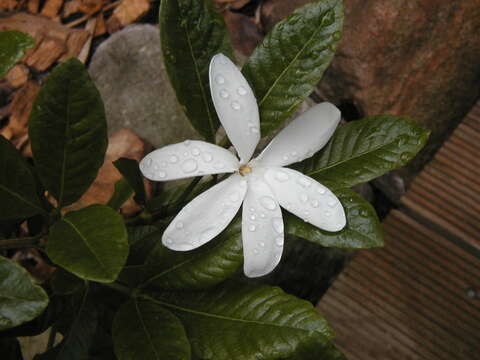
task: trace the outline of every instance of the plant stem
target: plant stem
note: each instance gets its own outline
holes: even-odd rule
[[[49,337],[48,338],[47,349],[46,349],[47,351],[51,349],[53,346],[55,341],[56,335],[57,332],[55,327],[53,325],[50,329]]]
[[[32,237],[16,238],[0,240],[0,250],[3,249],[27,248],[32,247],[37,247],[41,244],[40,243],[41,236],[36,236]]]

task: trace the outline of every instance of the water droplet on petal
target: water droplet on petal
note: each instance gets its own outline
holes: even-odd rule
[[[310,214],[308,210],[305,210],[304,213],[305,216],[309,216],[309,214]]]
[[[282,236],[278,236],[275,240],[275,242],[278,247],[282,247],[283,245],[284,240]]]
[[[265,247],[265,243],[264,242],[260,242],[257,244],[261,247]]]
[[[183,222],[180,221],[176,223],[176,228],[178,229],[182,229],[184,226]]]
[[[327,210],[326,212],[325,210],[325,216],[329,217],[333,214],[331,212]]]
[[[191,151],[192,155],[196,156],[200,155],[200,150],[197,148],[193,148]]]
[[[256,226],[252,224],[248,226],[248,230],[252,232],[254,232],[256,230]]]
[[[167,162],[163,161],[161,162],[160,163],[160,167],[163,168],[167,167],[168,166]]]
[[[228,91],[227,91],[224,89],[222,89],[219,93],[220,97],[225,99],[229,97],[229,95]]]
[[[254,208],[250,208],[249,211],[251,212],[255,212],[255,209]]]
[[[330,196],[327,204],[329,204],[327,205],[333,208],[334,207],[337,205],[337,202],[335,198],[331,197]]]
[[[152,164],[152,159],[150,158],[148,158],[145,163],[147,167],[150,167]]]
[[[282,234],[284,231],[284,227],[283,220],[280,218],[273,218],[272,220],[272,224],[274,229],[277,233]]]
[[[224,163],[220,162],[216,162],[214,165],[214,168],[219,170],[224,168],[225,167]]]
[[[312,207],[317,208],[319,207],[319,201],[315,199],[313,201],[312,199],[311,205]]]
[[[155,171],[158,171],[160,168],[158,164],[154,163],[153,168]]]
[[[265,218],[266,217],[265,213],[261,213],[260,216],[261,218]]]
[[[289,180],[289,176],[286,172],[282,171],[277,171],[275,175],[275,179],[280,182],[284,182]]]
[[[259,131],[258,127],[251,127],[250,130],[251,133],[259,133]]]
[[[191,143],[191,141],[189,140],[185,140],[184,143],[185,146],[189,146]]]
[[[179,159],[177,155],[171,155],[169,158],[169,162],[173,164],[178,162]]]
[[[297,153],[298,152],[295,151],[291,152],[291,156],[294,157],[298,156],[297,155]]]
[[[241,86],[237,89],[237,93],[241,96],[243,96],[247,94],[247,89],[246,91],[245,87]]]
[[[254,249],[253,252],[256,256],[257,255],[259,254],[259,250],[258,249]]]
[[[213,157],[210,152],[207,152],[203,153],[202,157],[204,161],[208,163],[212,161]]]
[[[326,189],[322,187],[318,187],[320,188],[317,188],[317,192],[322,195],[324,195],[326,193]]]
[[[217,84],[221,84],[220,85],[225,83],[225,78],[221,75],[217,75],[215,79],[215,82],[216,80]]]
[[[256,218],[256,217],[253,213],[251,216],[250,214],[250,219],[253,220],[257,219]]]
[[[298,184],[305,188],[307,188],[311,186],[312,182],[311,180],[305,177],[299,177],[297,181]]]
[[[284,155],[283,155],[282,159],[283,157],[283,160],[287,161],[289,158],[290,157],[286,154]]]
[[[236,110],[240,110],[241,106],[238,102],[235,101],[231,103],[231,105],[232,109]]]
[[[193,172],[198,169],[198,164],[196,160],[192,159],[187,159],[189,160],[184,161],[181,167],[182,169],[185,173],[189,173]]]
[[[171,238],[167,238],[166,241],[167,244],[173,244],[173,240]]]
[[[307,194],[303,193],[300,195],[300,200],[304,203],[308,201],[308,197]]]
[[[166,172],[162,171],[159,171],[157,174],[159,178],[165,178],[166,176]]]
[[[276,209],[277,206],[275,201],[272,197],[268,196],[263,196],[260,200],[261,205],[265,208],[272,211]]]

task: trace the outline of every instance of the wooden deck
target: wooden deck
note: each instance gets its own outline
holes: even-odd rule
[[[384,249],[359,252],[348,265],[321,301],[318,308],[326,316],[337,335],[336,342],[350,360],[392,360],[415,359],[440,360],[480,360],[480,104],[477,105],[438,152],[433,160],[415,180],[402,201],[402,208],[391,212],[384,222],[386,245]]]

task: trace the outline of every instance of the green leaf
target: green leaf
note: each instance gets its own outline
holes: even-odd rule
[[[37,214],[46,212],[42,208],[41,203],[36,191],[36,187],[35,178],[29,165],[22,156],[10,142],[0,135],[0,220],[18,219],[30,217]]]
[[[48,304],[48,297],[44,290],[39,286],[35,285],[34,281],[25,269],[13,262],[3,257],[0,257],[0,330],[3,330],[14,327],[33,319],[42,313]]]
[[[276,25],[260,45],[256,48],[243,69],[244,74],[254,90],[259,105],[262,135],[267,135],[282,125],[287,118],[294,113],[299,106],[310,94],[315,88],[332,59],[341,36],[343,21],[343,6],[341,0],[323,0],[314,2],[294,11],[290,16]]]
[[[106,205],[93,205],[80,210],[70,212],[64,217],[52,226],[47,247],[47,253],[52,261],[78,276],[84,279],[102,282],[111,282],[116,279],[128,256],[128,248],[127,233],[121,215]]]
[[[26,51],[31,48],[35,45],[35,41],[30,35],[17,31],[5,31],[0,33],[0,46],[1,50],[0,55],[0,78],[5,76],[10,69],[23,57]]]
[[[119,360],[161,360],[165,359],[172,360],[189,360],[192,352],[183,326],[176,316],[156,303],[145,299],[132,299],[121,307],[115,317],[112,331],[116,355]]]
[[[59,267],[55,272],[50,282],[51,287],[54,293],[62,296],[73,294],[82,290],[85,288],[86,282],[67,271]]]
[[[238,217],[222,234],[207,244],[193,251],[185,252],[172,251],[162,245],[160,233],[158,237],[157,245],[144,265],[136,267],[126,267],[132,270],[142,271],[147,275],[152,276],[141,286],[174,290],[189,290],[209,288],[233,276],[243,264],[243,250],[241,239],[241,221]]]
[[[296,165],[295,168],[307,175],[336,189],[347,188],[360,183],[367,182],[407,163],[424,147],[429,135],[429,131],[417,127],[412,119],[391,115],[376,115],[348,123],[339,127],[326,147],[312,157]]]
[[[29,122],[29,133],[35,165],[41,181],[46,188],[57,200],[59,208],[71,204],[80,198],[94,180],[100,167],[102,166],[107,145],[107,128],[103,104],[98,91],[81,62],[75,58],[71,58],[58,66],[52,71],[41,89],[33,105],[32,111]]]
[[[214,142],[216,132],[219,126],[219,122],[211,98],[209,87],[209,66],[211,58],[219,52],[230,56],[232,52],[225,25],[221,16],[215,10],[211,0],[165,0],[161,2],[160,17],[161,42],[165,65],[178,100],[195,129],[210,142]]]
[[[163,293],[155,296],[154,301],[172,311],[182,322],[186,329],[194,355],[199,358],[216,360],[225,359],[245,360],[258,359],[268,360],[287,358],[304,349],[316,346],[323,348],[328,346],[331,333],[325,320],[310,303],[286,294],[279,288],[264,286],[259,287],[237,283],[228,283],[207,292],[182,293]],[[318,358],[322,360],[322,352],[318,351]]]
[[[330,232],[324,231],[308,223],[293,215],[287,215],[285,218],[286,222],[285,227],[288,234],[303,238],[326,247],[331,247],[351,249],[362,249],[379,247],[383,247],[383,231],[379,220],[374,208],[358,194],[352,190],[348,189],[335,190],[335,195],[339,198],[345,211],[347,219],[347,224],[345,228],[338,232]]]
[[[107,204],[109,206],[113,209],[118,211],[123,204],[128,200],[133,193],[133,190],[129,183],[123,178],[115,183],[115,188],[114,192],[109,200]]]
[[[140,171],[138,162],[136,160],[125,158],[121,158],[113,162],[114,165],[117,169],[123,176],[135,193],[135,201],[139,204],[144,204],[146,199],[143,177]]]

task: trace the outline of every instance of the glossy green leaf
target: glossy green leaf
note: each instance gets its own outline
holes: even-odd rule
[[[255,92],[260,112],[262,135],[267,135],[282,125],[287,118],[294,113],[299,106],[312,92],[322,77],[324,72],[333,58],[338,43],[341,37],[343,22],[343,9],[342,0],[322,0],[314,2],[294,11],[290,16],[276,25],[259,46],[255,50],[244,67],[243,72]]]
[[[424,147],[429,135],[429,131],[417,127],[412,119],[391,115],[376,115],[348,123],[339,127],[326,147],[312,157],[296,165],[295,168],[315,179],[338,189],[350,187],[357,184],[369,181],[390,171],[405,165]]]
[[[93,205],[80,210],[69,212],[60,220],[51,227],[49,239],[47,246],[47,253],[52,261],[78,276],[84,279],[102,282],[111,282],[116,279],[128,256],[128,245],[127,234],[122,216],[106,205]]]
[[[191,350],[183,325],[175,315],[158,304],[147,299],[132,299],[121,307],[115,317],[112,331],[116,355],[119,360],[161,360],[165,359],[172,360],[190,360]]]
[[[198,358],[215,360],[226,359],[244,360],[259,359],[268,360],[288,358],[305,349],[315,346],[327,348],[331,334],[326,321],[310,303],[286,294],[279,288],[264,286],[259,287],[237,283],[227,283],[206,292],[182,293],[164,293],[155,295],[155,301],[172,311],[184,324],[194,353]],[[322,360],[322,352],[319,348],[318,358]]]
[[[211,58],[219,52],[229,56],[232,52],[225,25],[222,18],[216,11],[211,0],[165,0],[161,2],[160,15],[161,42],[165,65],[178,100],[195,129],[210,142],[214,142],[214,136],[219,126],[219,122],[210,96],[208,71]]]
[[[138,162],[136,160],[125,158],[121,158],[113,162],[114,165],[124,178],[131,187],[135,193],[135,201],[139,204],[144,204],[146,199],[143,177],[140,171]]]
[[[17,31],[4,31],[0,33],[0,78],[6,75],[9,70],[22,58],[27,50],[31,48],[35,45],[35,41],[30,35]]]
[[[41,213],[45,212],[42,208],[41,203],[36,191],[35,177],[28,163],[10,142],[0,135],[0,220],[17,219],[26,218]]]
[[[336,232],[329,232],[321,230],[297,217],[289,214],[285,218],[285,228],[287,233],[293,235],[303,238],[326,247],[331,247],[353,249],[360,249],[380,247],[383,246],[383,231],[379,220],[374,208],[358,194],[352,190],[348,189],[341,189],[334,192],[341,202],[346,214],[347,220],[347,225],[343,230]]]
[[[131,267],[130,270],[140,270],[151,277],[141,286],[174,290],[185,290],[202,289],[211,287],[233,276],[243,264],[243,255],[241,239],[241,222],[238,217],[233,223],[214,240],[195,250],[187,252],[172,251],[163,246],[159,233],[157,245],[147,260],[145,265],[137,267]]]
[[[0,256],[0,330],[3,330],[14,327],[33,319],[42,313],[48,304],[48,296],[40,286],[36,285],[31,277],[25,269],[13,262],[5,258]]]
[[[133,190],[129,183],[123,178],[115,183],[115,187],[114,192],[106,205],[110,206],[113,210],[119,210],[122,205],[132,196]]]
[[[35,165],[41,181],[45,187],[56,199],[60,207],[73,203],[86,191],[96,177],[98,170],[102,166],[107,145],[107,128],[103,104],[99,93],[83,65],[77,58],[71,58],[58,66],[52,71],[41,89],[33,105],[29,123],[29,133]]]

